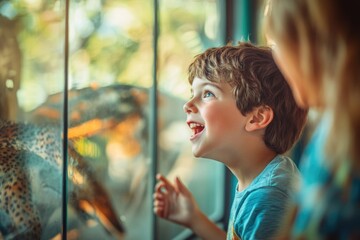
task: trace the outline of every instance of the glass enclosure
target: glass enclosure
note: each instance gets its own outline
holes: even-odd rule
[[[38,239],[42,236],[49,238],[59,233],[62,227],[61,219],[63,162],[62,131],[63,121],[62,117],[64,86],[64,61],[65,57],[64,46],[65,28],[64,1],[9,1],[1,0],[0,5],[0,100],[1,104],[0,113],[0,145],[0,239]],[[46,124],[47,118],[36,118],[36,113],[52,94],[58,94],[56,101],[57,108],[43,108],[44,116],[52,120],[51,124]]]
[[[156,218],[152,211],[152,192],[156,172],[160,172],[173,180],[178,175],[192,191],[203,211],[220,224],[224,214],[224,197],[225,169],[220,163],[206,159],[194,159],[189,144],[189,135],[182,106],[190,96],[190,87],[187,80],[187,69],[194,56],[207,48],[224,44],[225,18],[225,0],[164,0],[160,1],[138,0],[16,0],[0,0],[0,151],[0,239],[100,239],[186,239],[192,234],[183,228]],[[156,106],[150,99],[156,95]],[[157,125],[150,124],[154,119]]]

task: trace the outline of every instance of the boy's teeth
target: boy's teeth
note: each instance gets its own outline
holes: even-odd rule
[[[195,135],[203,131],[204,127],[205,128],[203,124],[197,123],[193,123],[193,122],[189,124],[190,129],[192,129],[193,133],[193,135]]]
[[[204,127],[204,125],[197,123],[191,123],[189,124],[190,128],[203,127]]]

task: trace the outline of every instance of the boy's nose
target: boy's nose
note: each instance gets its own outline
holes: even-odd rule
[[[191,100],[187,102],[186,102],[183,107],[185,113],[189,113],[197,111],[196,110],[196,109],[194,105],[191,101]]]

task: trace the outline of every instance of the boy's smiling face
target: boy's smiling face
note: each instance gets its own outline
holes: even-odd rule
[[[241,137],[245,130],[246,117],[241,114],[237,107],[232,88],[228,83],[222,82],[218,83],[209,81],[205,79],[194,78],[192,85],[192,97],[184,106],[184,110],[187,115],[187,123],[193,132],[190,138],[192,145],[192,150],[195,157],[203,157],[210,158],[222,161],[221,158],[226,154],[231,154],[232,151],[238,151],[237,146],[241,145]]]

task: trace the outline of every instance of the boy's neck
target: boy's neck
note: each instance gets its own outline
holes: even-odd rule
[[[229,168],[233,173],[236,177],[238,181],[238,191],[242,191],[243,190],[250,185],[250,184],[265,168],[276,156],[277,154],[273,151],[267,148],[262,151],[257,152],[251,156],[247,157],[246,161],[242,161],[242,163],[235,167],[229,167]]]

